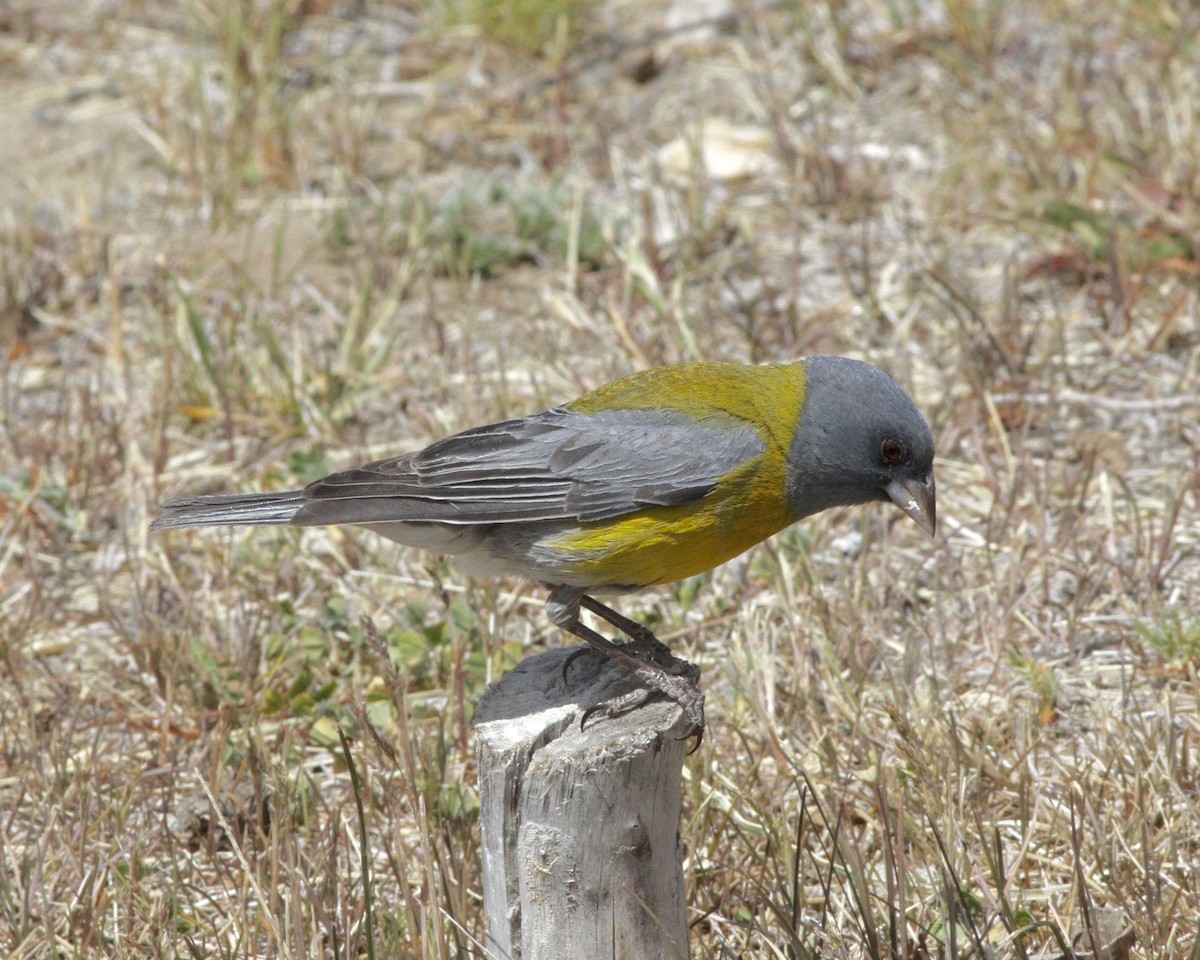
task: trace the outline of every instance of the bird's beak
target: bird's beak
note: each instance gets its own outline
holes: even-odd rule
[[[935,533],[936,525],[936,505],[934,476],[932,472],[922,480],[894,480],[885,487],[886,494],[898,507],[932,537]]]

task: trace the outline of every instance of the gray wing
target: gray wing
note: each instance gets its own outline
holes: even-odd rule
[[[291,522],[299,525],[354,524],[419,521],[465,524],[566,520],[595,521],[650,507],[678,504],[705,497],[722,477],[766,448],[754,429],[731,421],[704,426],[672,412],[613,410],[590,416],[561,407],[536,415],[469,430],[434,443],[423,451],[377,462],[326,477],[307,487]]]

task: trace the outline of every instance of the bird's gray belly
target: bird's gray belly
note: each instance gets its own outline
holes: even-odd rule
[[[452,524],[433,522],[396,521],[362,525],[378,534],[406,546],[422,549],[449,557],[460,571],[470,576],[481,577],[517,576],[554,584],[593,585],[570,575],[569,559],[546,543],[562,533],[578,529],[578,525],[571,522],[552,521],[503,524]]]

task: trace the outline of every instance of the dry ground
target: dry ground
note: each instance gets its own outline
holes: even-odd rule
[[[524,584],[469,584],[439,562],[348,531],[147,534],[158,501],[169,493],[280,487],[473,424],[544,407],[632,368],[694,358],[760,361],[837,351],[881,363],[912,389],[937,435],[941,530],[934,543],[892,509],[841,511],[806,522],[713,574],[624,604],[704,669],[711,731],[687,767],[684,837],[695,957],[1050,957],[1066,954],[1072,920],[1112,909],[1133,928],[1114,956],[1200,957],[1200,613],[1200,291],[1200,14],[1194,6],[1138,0],[819,0],[813,3],[557,2],[487,3],[196,0],[190,3],[9,0],[0,13],[0,953],[15,957],[353,957],[366,950],[365,902],[380,957],[472,957],[481,931],[470,715],[484,683],[528,651],[561,643]],[[349,734],[366,812],[362,830],[337,725]]]

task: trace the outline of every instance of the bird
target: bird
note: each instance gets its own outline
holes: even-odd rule
[[[678,703],[689,721],[685,737],[704,735],[704,715],[698,668],[672,655],[649,629],[598,600],[676,581],[713,569],[806,516],[831,508],[890,501],[933,537],[937,524],[931,428],[909,395],[888,373],[866,362],[839,356],[814,356],[775,364],[695,362],[653,367],[620,377],[558,407],[452,434],[421,449],[331,474],[297,490],[186,496],[166,500],[151,529],[260,525],[363,527],[404,545],[448,556],[464,574],[479,577],[518,576],[547,587],[546,613],[555,625],[627,666],[640,680],[634,691],[616,699],[606,713],[624,713],[649,696],[664,694]],[[585,610],[627,637],[618,643],[582,621]]]

